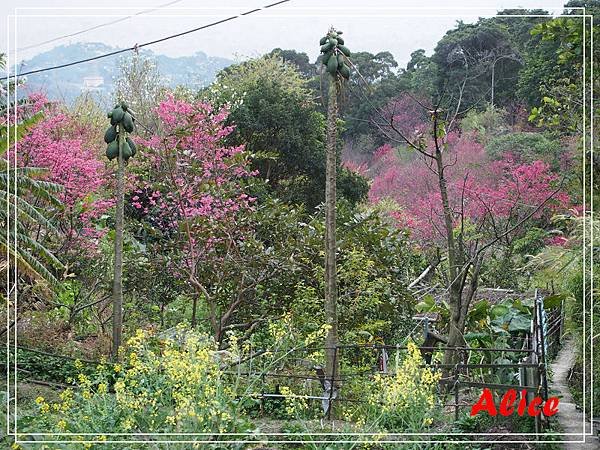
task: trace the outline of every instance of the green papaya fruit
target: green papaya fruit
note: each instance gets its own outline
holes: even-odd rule
[[[125,113],[121,107],[119,106],[115,108],[114,108],[112,112],[112,119],[117,123],[121,122]]]
[[[336,67],[341,68],[344,64],[344,60],[345,62],[344,56],[342,53],[338,53],[337,56],[337,62],[338,66]]]
[[[321,45],[321,46],[327,43],[328,36],[325,36],[320,39],[319,45]]]
[[[106,155],[109,160],[113,160],[113,159],[118,157],[119,152],[118,141],[115,140],[110,143],[107,147],[106,151]]]
[[[127,103],[123,102],[121,104],[121,108],[122,108],[124,112],[127,112],[128,111],[128,107]]]
[[[117,131],[115,126],[110,126],[106,131],[104,137],[104,141],[108,144],[115,140],[117,136]]]
[[[338,43],[338,40],[335,38],[330,38],[329,42],[335,47]]]
[[[132,150],[126,140],[124,143],[123,141],[123,149],[122,147],[123,157],[126,162],[133,154],[132,153]]]
[[[342,64],[342,65],[339,69],[339,71],[343,78],[344,78],[347,80],[349,79],[350,75],[350,71],[348,66],[345,65],[347,64]]]
[[[321,46],[321,53],[324,53],[332,49],[333,47],[331,41]]]
[[[329,60],[333,54],[333,51],[328,51],[330,52],[325,53],[322,60],[322,64],[326,66]]]
[[[112,118],[112,111],[109,111],[107,114],[107,118]]]
[[[343,45],[338,45],[338,49],[346,56],[349,57],[351,54],[350,50],[346,47]]]
[[[127,144],[128,144],[131,151],[131,156],[133,157],[137,153],[137,149],[136,145],[133,140],[128,137],[126,139]]]
[[[333,57],[332,57],[328,60],[327,67],[327,72],[328,72],[333,75],[336,73],[338,64],[337,62],[337,58]]]
[[[128,132],[132,132],[134,127],[133,122],[133,118],[129,112],[125,112],[123,116],[122,122],[124,129]]]
[[[344,41],[343,38],[342,38],[338,36],[337,38],[338,44],[339,45],[344,45]]]

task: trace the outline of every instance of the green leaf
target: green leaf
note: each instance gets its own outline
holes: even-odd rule
[[[430,311],[436,307],[434,296],[427,294],[415,307],[418,312],[426,312]]]
[[[530,330],[531,326],[531,321],[528,317],[519,314],[514,317],[510,322],[508,328],[508,332],[521,331],[526,331]]]
[[[544,308],[548,310],[549,309],[553,309],[561,306],[562,301],[569,297],[567,293],[562,293],[560,294],[556,294],[545,297],[543,301]]]
[[[498,318],[504,316],[509,312],[509,308],[507,305],[501,304],[497,304],[492,307],[490,312],[490,316],[493,318]]]

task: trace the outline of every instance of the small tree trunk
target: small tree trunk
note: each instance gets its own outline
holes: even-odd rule
[[[198,297],[194,296],[193,301],[192,307],[191,326],[192,329],[195,329],[197,324],[197,298]]]
[[[125,131],[121,125],[119,125],[118,143],[119,147],[116,196],[115,240],[114,261],[114,273],[112,299],[113,303],[112,320],[112,355],[113,359],[117,359],[118,351],[122,341],[122,307],[123,303],[122,280],[123,252],[124,198],[124,171],[123,146],[125,139]]]
[[[447,347],[461,346],[464,340],[463,335],[465,318],[462,313],[462,276],[461,272],[462,264],[462,258],[456,241],[454,237],[453,214],[449,201],[447,185],[444,172],[445,168],[443,155],[438,133],[439,121],[437,109],[433,114],[433,135],[435,146],[435,159],[437,171],[439,188],[442,204],[448,256],[448,262],[449,268],[448,272],[449,282],[448,290],[449,294],[450,320]],[[444,353],[444,364],[454,364],[457,359],[457,352],[447,349]]]
[[[325,240],[326,246],[325,277],[325,312],[326,322],[329,327],[326,338],[326,376],[330,378],[335,375],[339,377],[339,360],[336,356],[336,347],[338,343],[337,291],[336,254],[336,157],[337,129],[337,107],[338,87],[336,79],[332,76],[330,80],[328,106],[326,154],[326,197],[325,201],[326,213],[326,229]]]

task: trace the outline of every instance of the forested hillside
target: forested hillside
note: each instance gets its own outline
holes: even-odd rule
[[[589,14],[600,15],[598,2],[569,2],[560,18],[539,10],[509,10],[449,29],[430,54],[415,47],[405,68],[385,49],[366,53],[348,29],[315,31],[316,62],[297,50],[276,48],[264,55],[233,64],[204,55],[177,61],[142,52],[127,54],[116,68],[103,60],[79,67],[64,86],[67,102],[51,99],[39,88],[57,72],[1,82],[7,92],[28,92],[28,96],[3,104],[2,132],[2,286],[8,308],[3,312],[8,412],[6,427],[15,427],[23,440],[56,439],[60,448],[159,448],[165,432],[178,448],[282,448],[286,439],[298,448],[382,448],[391,439],[393,448],[542,448],[538,440],[565,441],[561,413],[531,413],[469,414],[486,386],[492,388],[496,404],[513,386],[525,402],[538,395],[547,406],[554,382],[548,366],[567,343],[576,349],[569,379],[571,394],[589,422],[599,415],[597,340],[598,304],[591,301],[597,289],[597,220],[592,213],[598,197],[597,131],[590,126],[598,114],[598,46],[591,47],[590,33],[599,34],[598,19],[584,18],[571,7],[585,5]],[[81,93],[74,84],[94,67],[103,78],[118,73],[105,94],[111,99],[108,111],[93,93]],[[12,448],[55,448],[20,441]],[[524,433],[524,443],[511,443],[512,433]],[[35,67],[57,63],[38,59]]]

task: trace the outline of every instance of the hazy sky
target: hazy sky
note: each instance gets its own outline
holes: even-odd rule
[[[291,48],[307,52],[313,60],[318,54],[318,41],[331,24],[344,31],[347,46],[354,51],[364,50],[374,52],[389,49],[403,66],[408,61],[411,51],[424,47],[429,53],[443,34],[459,20],[467,22],[476,21],[478,17],[493,15],[498,9],[522,7],[530,9],[542,8],[556,14],[561,12],[564,0],[498,0],[424,1],[293,0],[285,4],[151,47],[155,52],[175,56],[187,55],[202,51],[212,56],[240,58],[262,54],[276,47]],[[179,32],[271,3],[276,0],[231,0],[217,1],[171,0],[128,0],[126,10],[122,5],[126,2],[110,0],[103,1],[99,10],[97,1],[53,0],[46,1],[22,0],[3,0],[0,7],[6,19],[0,38],[2,48],[7,49],[9,34],[12,65],[16,40],[17,60],[28,59],[38,53],[59,45],[81,41],[100,42],[113,46],[126,47]],[[125,18],[122,22],[39,46],[41,42],[120,19]],[[159,10],[138,14],[143,10],[161,7]],[[15,31],[15,18],[7,18],[11,14],[17,14]]]

